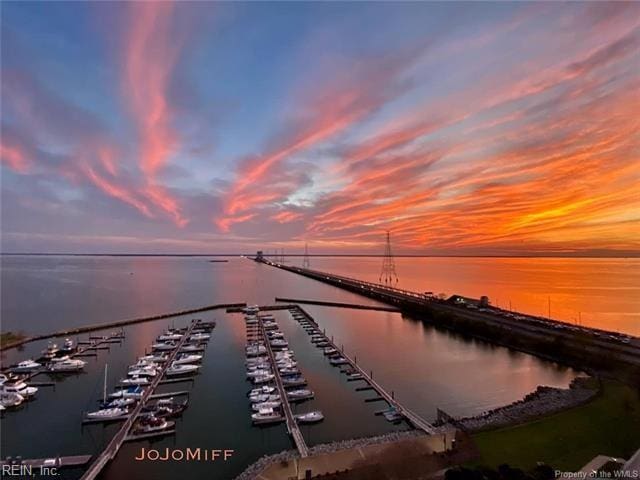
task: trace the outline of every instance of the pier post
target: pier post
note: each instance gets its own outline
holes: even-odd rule
[[[354,362],[357,366],[357,355],[354,355]]]
[[[396,400],[395,399],[395,397],[394,392],[392,389],[391,394],[392,399]]]
[[[370,373],[370,377],[373,381],[373,372],[371,369]]]

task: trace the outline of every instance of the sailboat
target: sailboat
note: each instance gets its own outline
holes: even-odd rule
[[[125,406],[109,406],[93,412],[88,412],[86,415],[86,420],[107,421],[125,419],[129,413],[129,409]],[[103,387],[103,397],[102,404],[103,406],[107,405],[107,393],[106,395],[108,365],[105,364],[104,380]]]

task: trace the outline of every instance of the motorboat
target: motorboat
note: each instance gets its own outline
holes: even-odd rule
[[[307,385],[307,383],[306,379],[300,376],[296,377],[283,377],[282,382],[284,387],[298,387]]]
[[[248,396],[263,394],[269,394],[273,393],[276,389],[275,387],[271,386],[261,386],[263,387],[258,387],[253,389],[249,391]]]
[[[332,358],[330,359],[330,363],[335,366],[347,364],[350,362],[343,357],[339,356],[340,357]]]
[[[170,367],[165,370],[165,376],[175,376],[189,374],[197,372],[200,368],[200,365],[186,364],[177,364],[173,363]]]
[[[7,376],[7,375],[0,373],[0,385],[4,384],[5,382],[9,380]]]
[[[404,418],[403,416],[397,409],[393,408],[389,408],[389,409],[383,412],[383,415],[387,421],[394,423],[399,422]]]
[[[137,399],[141,398],[144,393],[144,389],[140,386],[131,387],[120,389],[115,392],[110,394],[109,398],[115,399],[122,398],[132,398]]]
[[[22,361],[10,368],[11,371],[16,373],[23,372],[30,372],[38,369],[42,367],[41,364],[30,359]]]
[[[174,365],[186,364],[195,363],[201,361],[203,357],[202,355],[194,354],[189,354],[187,355],[181,355],[175,360],[173,362]]]
[[[85,417],[85,418],[89,420],[110,420],[123,419],[127,417],[129,413],[129,409],[125,407],[112,407],[110,408],[105,408],[92,412],[88,412]]]
[[[131,377],[120,380],[119,384],[126,385],[134,385],[145,386],[150,384],[151,382],[148,377],[136,376]]]
[[[8,392],[0,391],[0,406],[4,407],[5,409],[19,406],[23,403],[24,399],[21,395],[13,392]]]
[[[144,407],[142,412],[150,413],[159,418],[170,418],[179,416],[187,407],[187,401],[177,402],[172,397],[165,399],[159,399],[155,404]]]
[[[166,332],[159,336],[157,339],[162,342],[167,341],[180,340],[183,336],[183,334],[175,332],[176,331],[166,331]]]
[[[347,373],[347,377],[350,379],[362,379],[363,377],[363,376],[360,372],[354,371],[356,372]]]
[[[15,393],[21,395],[24,399],[28,399],[33,397],[37,393],[38,389],[37,387],[28,386],[24,381],[17,380],[19,381],[7,382],[3,383],[0,387],[0,391],[4,393]]]
[[[211,335],[206,333],[195,333],[197,334],[193,334],[189,337],[189,341],[203,341],[211,339]]]
[[[275,376],[272,374],[266,374],[268,375],[263,375],[258,377],[254,377],[252,380],[254,384],[260,384],[267,383],[273,380],[274,380]]]
[[[51,359],[55,357],[59,351],[57,344],[50,342],[49,342],[47,347],[46,349],[42,351],[43,357],[47,359]]]
[[[283,377],[287,377],[300,375],[301,371],[297,368],[279,368],[279,372]]]
[[[69,354],[74,352],[75,350],[75,345],[72,339],[68,338],[65,338],[62,348],[60,349],[60,353]]]
[[[277,400],[275,401],[267,401],[258,403],[254,403],[252,406],[252,410],[257,411],[258,411],[270,408],[272,409],[279,408],[281,405],[281,401]]]
[[[280,399],[280,395],[276,394],[256,394],[258,395],[253,395],[249,397],[250,402],[253,403],[259,403],[273,401],[279,401]]]
[[[263,409],[251,415],[252,421],[255,425],[263,424],[278,423],[284,421],[284,417],[279,413],[271,409]]]
[[[274,348],[284,348],[288,347],[288,343],[286,340],[280,339],[274,339],[270,341],[270,345]]]
[[[51,363],[48,368],[50,372],[55,373],[77,372],[83,370],[86,364],[84,360],[67,358],[63,360]]]
[[[323,349],[323,351],[324,355],[328,356],[333,354],[338,353],[338,350],[332,347],[327,347]]]
[[[259,310],[259,309],[258,305],[252,305],[250,306],[246,306],[246,307],[242,309],[242,312],[246,314],[254,314],[258,312]]]
[[[138,366],[140,367],[130,369],[127,373],[128,376],[135,377],[155,377],[157,374],[157,369],[153,366]]]
[[[295,420],[299,423],[317,423],[323,420],[324,417],[321,411],[313,411],[305,413],[294,415]]]
[[[314,398],[314,394],[311,390],[305,389],[300,389],[287,392],[287,397],[289,401],[300,401],[308,399]]]
[[[326,341],[319,342],[314,345],[319,348],[325,348],[330,346],[331,345],[330,342]]]
[[[246,375],[247,378],[253,378],[260,377],[271,374],[271,370],[267,369],[257,369],[252,371],[248,371]]]
[[[257,346],[247,347],[246,352],[247,356],[257,356],[265,354],[267,351],[266,347],[262,345]]]
[[[139,362],[143,362],[158,363],[165,362],[167,358],[167,354],[150,354],[152,355],[147,355],[139,357],[138,356],[138,360]]]
[[[153,433],[168,430],[172,428],[176,423],[172,421],[168,421],[163,418],[158,418],[152,414],[141,416],[138,420],[137,425],[134,427],[133,432],[135,434],[142,434]]]
[[[133,398],[119,398],[109,401],[103,401],[101,404],[102,408],[128,407],[136,403],[137,400]]]
[[[152,346],[153,350],[160,351],[167,351],[174,350],[177,346],[174,342],[168,341],[170,342],[161,342],[152,344]]]
[[[183,346],[180,350],[180,352],[188,353],[199,352],[203,351],[204,347],[199,344],[190,344]]]

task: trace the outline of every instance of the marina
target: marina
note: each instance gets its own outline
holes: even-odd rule
[[[208,368],[194,377],[163,377],[149,401],[156,397],[177,399],[181,395],[189,400],[188,414],[175,427],[142,435],[138,440],[157,442],[160,446],[180,445],[184,448],[194,445],[211,445],[208,434],[200,428],[204,421],[210,433],[214,425],[223,425],[221,433],[213,433],[215,438],[224,439],[224,430],[236,430],[247,450],[222,467],[215,467],[221,478],[232,478],[249,463],[263,454],[297,447],[294,438],[288,432],[285,414],[280,423],[253,425],[251,415],[257,411],[247,407],[246,348],[248,341],[264,341],[265,333],[276,346],[272,353],[288,349],[295,351],[295,365],[287,365],[281,378],[291,384],[285,391],[313,390],[314,399],[291,403],[291,410],[298,429],[309,451],[319,443],[370,435],[377,435],[413,427],[403,414],[398,420],[398,413],[366,380],[373,369],[375,382],[393,396],[403,405],[430,423],[438,407],[458,413],[441,398],[434,404],[426,403],[409,388],[415,383],[389,371],[394,361],[381,363],[385,349],[396,348],[393,337],[387,337],[384,348],[377,353],[377,343],[366,333],[381,329],[387,323],[400,326],[406,333],[403,338],[421,339],[421,333],[415,324],[401,318],[397,312],[315,304],[272,303],[276,295],[259,303],[259,313],[267,328],[261,331],[256,317],[255,323],[244,321],[241,304],[255,304],[254,295],[240,300],[218,319],[217,334],[210,340],[216,342],[216,348],[207,353],[202,360]],[[154,353],[148,348],[166,333],[167,322],[143,323],[127,327],[124,349],[112,350],[107,358],[111,377],[108,383],[115,386],[129,366],[142,356],[162,361],[170,351]],[[68,455],[86,453],[97,459],[128,418],[112,422],[90,422],[81,432],[85,442],[93,437],[99,440],[95,453],[70,442],[58,452]],[[112,472],[124,469],[141,474],[143,466],[131,461],[139,446],[129,433],[118,453],[98,477],[111,478]],[[85,376],[70,376],[69,381],[86,383],[81,397],[89,398],[94,385],[102,391],[104,362],[89,362]],[[4,412],[3,427],[14,431],[13,421],[37,415],[40,408],[33,409],[40,402],[32,402],[14,412]],[[58,453],[43,445],[32,448],[11,448],[7,454],[41,458]],[[55,398],[43,391],[48,403],[74,405],[69,396],[77,388],[65,385],[56,387]],[[14,364],[47,346],[35,343],[19,356],[14,352],[10,358]],[[326,303],[367,306],[367,299],[340,296],[340,301]],[[90,411],[91,406],[83,405],[67,415],[65,422],[79,425],[78,411]],[[238,269],[252,271],[254,262],[236,260],[226,264]],[[251,389],[272,385],[276,390],[265,395],[279,394],[274,376],[270,382],[251,385]],[[313,299],[301,289],[298,293],[292,292],[286,299]],[[279,282],[301,282],[289,273],[283,272]],[[335,366],[330,363],[336,353],[348,363]],[[220,388],[219,378],[234,379],[223,392]],[[185,474],[183,468],[176,464],[167,470],[176,475]],[[358,333],[354,337],[340,325],[355,325]],[[178,317],[175,324],[184,329],[188,317]],[[410,358],[414,365],[429,365],[434,359],[418,361]],[[263,269],[262,274],[280,276],[279,270]],[[68,478],[77,479],[77,469],[68,469]],[[466,345],[475,355],[482,354],[475,345]],[[294,312],[306,321],[301,324],[288,312]],[[428,354],[435,347],[425,347],[418,351]],[[205,475],[206,467],[193,466],[199,472]],[[165,472],[158,470],[153,474],[165,479]],[[357,363],[364,372],[364,376],[350,363]],[[110,332],[99,332],[94,336],[108,336]],[[304,380],[297,378],[295,368],[300,371]],[[129,360],[118,359],[126,351]],[[443,339],[438,334],[437,341],[457,342]],[[430,387],[431,396],[439,391]],[[181,352],[190,355],[200,355],[194,352]],[[265,347],[262,355],[269,356]]]

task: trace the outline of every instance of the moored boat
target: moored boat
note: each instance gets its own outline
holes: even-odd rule
[[[313,411],[305,413],[294,415],[295,420],[299,423],[317,423],[323,420],[324,417],[321,411]]]

